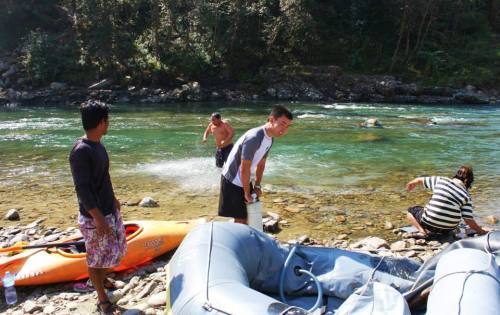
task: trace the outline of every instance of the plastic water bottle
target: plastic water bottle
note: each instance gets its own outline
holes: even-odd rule
[[[15,276],[13,275],[8,271],[7,271],[3,279],[3,284],[6,303],[9,305],[14,305],[17,301],[17,295],[16,290],[14,285],[15,283]]]
[[[248,223],[248,225],[262,232],[263,230],[263,226],[260,201],[257,200],[257,196],[254,192],[252,195],[253,202],[247,205]]]

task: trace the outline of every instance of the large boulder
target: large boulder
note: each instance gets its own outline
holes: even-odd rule
[[[195,81],[193,81],[182,85],[180,88],[177,88],[172,91],[171,95],[178,100],[185,101],[201,101],[202,99],[202,92],[201,87],[199,83]]]
[[[382,124],[380,122],[377,118],[370,118],[359,124],[360,127],[369,128],[382,128]]]

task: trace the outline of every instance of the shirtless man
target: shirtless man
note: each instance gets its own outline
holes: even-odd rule
[[[207,143],[207,138],[209,133],[213,134],[215,141],[216,148],[217,148],[215,157],[216,161],[216,167],[222,168],[227,159],[231,150],[233,146],[232,139],[234,135],[234,130],[227,121],[223,121],[220,114],[216,112],[211,115],[211,121],[207,127],[204,133],[202,142],[203,144]]]

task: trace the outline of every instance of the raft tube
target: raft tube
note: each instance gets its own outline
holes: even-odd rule
[[[371,280],[389,285],[401,292],[408,290],[413,283],[412,276],[421,265],[411,260],[404,258],[383,257],[333,248],[300,246],[282,246],[274,239],[265,234],[245,225],[226,222],[213,222],[200,226],[188,234],[167,266],[167,314],[238,314],[242,315],[267,314],[271,315],[286,314],[311,314],[307,310],[317,301],[318,293],[317,284],[319,282],[323,297],[318,312],[332,314],[351,294]],[[282,285],[288,304],[280,300],[280,277]],[[304,270],[315,276],[316,282],[309,274],[298,272]],[[289,267],[283,269],[286,260]]]
[[[457,249],[445,254],[439,261],[436,270],[433,287],[430,293],[427,305],[427,315],[455,314],[466,315],[473,315],[477,314],[486,315],[495,315],[500,313],[500,269],[496,262],[493,254],[489,254],[477,249],[465,248]]]

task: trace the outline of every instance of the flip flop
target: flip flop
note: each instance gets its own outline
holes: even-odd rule
[[[94,290],[94,289],[91,285],[89,286],[87,282],[78,282],[73,285],[73,291],[83,293],[93,292]]]

